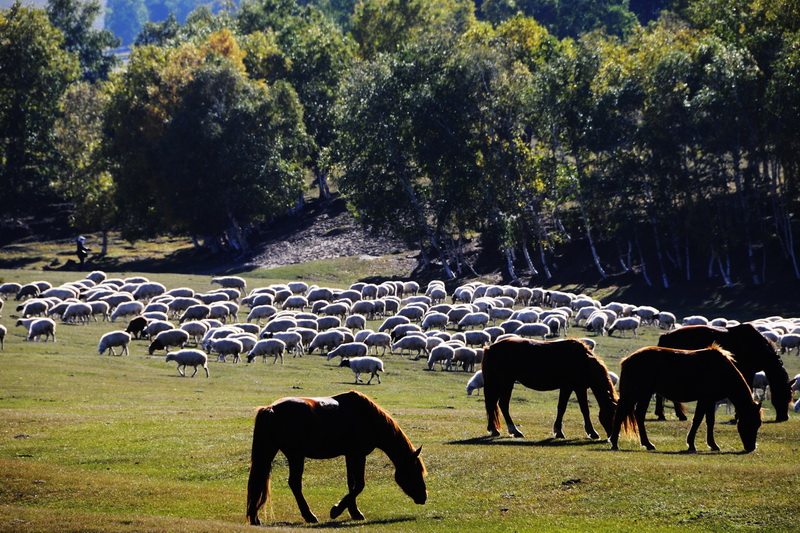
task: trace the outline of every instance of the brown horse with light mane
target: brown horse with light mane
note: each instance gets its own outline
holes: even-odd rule
[[[746,453],[755,450],[757,433],[761,423],[761,407],[752,400],[751,389],[734,363],[731,354],[715,345],[701,350],[681,350],[658,347],[647,347],[636,351],[621,362],[619,385],[620,396],[610,438],[613,450],[617,450],[620,430],[630,435],[639,434],[641,445],[652,451],[656,448],[648,439],[644,423],[648,407],[653,394],[658,393],[676,402],[697,401],[695,414],[686,441],[690,452],[696,451],[694,440],[700,424],[705,416],[707,425],[707,443],[712,450],[720,451],[713,434],[715,409],[717,401],[727,398],[733,403],[738,415],[737,428]]]
[[[571,393],[575,392],[584,420],[585,431],[591,439],[600,438],[591,422],[586,391],[591,388],[600,407],[599,418],[606,432],[610,435],[617,397],[606,366],[584,342],[574,339],[566,339],[546,342],[517,338],[508,338],[492,344],[485,351],[482,365],[484,381],[485,404],[488,421],[488,431],[494,436],[500,436],[499,412],[503,414],[510,434],[517,438],[524,436],[516,427],[509,413],[509,404],[515,381],[529,388],[542,391],[560,389],[557,413],[553,429],[556,438],[564,438],[562,427],[563,416]]]
[[[301,513],[306,522],[315,523],[319,521],[311,511],[302,493],[302,477],[305,458],[326,459],[344,455],[346,461],[348,493],[330,511],[331,518],[335,520],[346,508],[353,519],[365,519],[356,503],[356,498],[364,488],[366,457],[376,448],[383,450],[396,467],[395,479],[402,490],[418,504],[424,504],[427,498],[424,476],[426,471],[420,455],[421,447],[415,450],[407,437],[389,414],[366,396],[355,391],[324,398],[282,398],[268,406],[260,408],[255,419],[247,497],[247,517],[251,525],[259,525],[258,512],[269,499],[271,463],[278,451],[283,452],[289,463],[289,485],[294,495]]]

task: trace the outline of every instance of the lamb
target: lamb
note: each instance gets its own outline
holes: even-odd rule
[[[124,302],[119,304],[114,310],[111,316],[111,321],[114,322],[117,318],[122,317],[141,315],[145,306],[140,302],[132,301],[130,302]]]
[[[395,354],[398,350],[402,356],[404,350],[408,350],[409,356],[412,350],[417,352],[417,360],[424,351],[426,353],[427,344],[427,340],[425,337],[417,335],[407,335],[391,345],[391,352]]]
[[[370,356],[351,358],[343,358],[339,366],[351,368],[355,375],[355,383],[363,382],[360,378],[360,373],[370,372],[371,376],[367,383],[370,384],[372,379],[377,376],[379,385],[382,382],[378,373],[384,371],[384,364],[379,358]]]
[[[182,348],[189,341],[189,334],[185,331],[181,329],[172,329],[158,333],[151,343],[148,349],[149,355],[153,355],[154,351],[163,349],[169,352],[169,347],[177,346]]]
[[[240,361],[240,355],[244,349],[241,341],[231,338],[219,338],[211,341],[210,345],[212,350],[218,354],[218,360],[225,362],[228,355],[233,355],[232,363],[236,363]]]
[[[54,343],[56,340],[56,323],[52,319],[46,318],[37,318],[32,321],[28,327],[28,334],[26,340],[31,341],[37,340],[43,336],[44,336],[44,342],[47,342],[51,336]]]
[[[114,350],[114,347],[122,347],[121,355],[129,355],[128,346],[131,340],[131,335],[125,331],[117,330],[104,334],[101,338],[98,347],[98,352],[101,356],[107,349],[111,355],[117,356]]]
[[[147,326],[149,322],[147,318],[140,315],[130,320],[124,332],[134,335],[133,336],[137,339],[141,338],[143,332]]]
[[[484,381],[483,377],[482,370],[478,370],[470,379],[466,387],[466,391],[468,395],[471,395],[473,391],[480,389],[484,386]]]
[[[0,350],[4,350],[4,339],[7,333],[7,328],[4,326],[0,324]]]
[[[273,364],[275,364],[280,357],[281,364],[284,364],[284,353],[287,345],[279,339],[270,338],[259,340],[248,354],[247,357],[247,362],[250,363],[257,357],[261,355],[263,363],[266,363],[267,357],[271,355],[274,357]]]
[[[365,343],[355,342],[348,343],[344,343],[329,352],[327,356],[327,360],[330,360],[338,356],[344,358],[353,358],[366,356],[368,351],[368,347]]]
[[[194,366],[194,373],[189,377],[193,377],[196,375],[198,366],[202,366],[206,373],[207,379],[209,376],[209,370],[207,364],[207,355],[199,349],[183,349],[171,353],[167,353],[165,362],[174,361],[177,363],[177,369],[182,377],[186,377],[185,372],[186,366]]]
[[[237,289],[244,296],[246,287],[246,282],[243,278],[236,276],[224,276],[220,277],[215,277],[211,279],[211,284],[217,284],[224,288],[232,288]]]
[[[623,337],[625,331],[633,331],[633,337],[637,337],[637,330],[640,325],[640,319],[637,317],[624,317],[616,319],[608,330],[608,336],[611,337],[614,331],[618,331],[623,332]]]
[[[439,362],[441,370],[444,371],[446,366],[448,370],[452,370],[452,361],[455,353],[455,349],[453,346],[446,344],[441,344],[432,349],[428,357],[427,362],[428,370],[433,370],[436,363]]]

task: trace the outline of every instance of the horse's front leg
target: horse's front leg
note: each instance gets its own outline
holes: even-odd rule
[[[289,475],[288,484],[294,495],[301,513],[305,521],[309,523],[318,523],[318,519],[311,511],[302,493],[302,477],[304,469],[304,456],[293,456],[287,457],[289,465]]]
[[[568,388],[562,388],[559,393],[556,419],[554,420],[553,430],[555,437],[561,439],[566,438],[562,430],[563,418],[572,390]]]
[[[715,409],[715,402],[711,401],[706,406],[707,439],[707,443],[710,449],[714,451],[720,451],[719,447],[716,443],[714,437]]]
[[[510,415],[509,408],[510,400],[513,389],[513,385],[501,391],[498,402],[502,414],[507,424],[508,432],[514,437],[520,438],[525,437],[516,427]]]
[[[587,436],[592,439],[599,439],[599,435],[595,430],[591,421],[588,403],[587,390],[585,389],[576,389],[575,392],[582,415],[584,419],[584,426]]]
[[[365,470],[366,456],[362,455],[348,455],[346,458],[348,492],[339,503],[333,506],[330,512],[331,519],[335,519],[347,508],[352,519],[359,520],[363,520],[364,516],[357,507],[356,498],[363,490],[365,483]]]

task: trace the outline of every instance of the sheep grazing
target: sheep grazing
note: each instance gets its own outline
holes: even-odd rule
[[[239,340],[231,338],[219,338],[211,341],[210,346],[212,350],[218,354],[218,360],[226,363],[226,357],[229,355],[233,356],[232,362],[236,363],[240,361],[240,355],[244,350],[243,343]]]
[[[386,349],[391,346],[391,339],[390,335],[384,332],[373,332],[368,335],[363,341],[370,349],[375,348],[374,352],[377,354],[377,348],[380,347],[382,348],[382,355],[386,354]]]
[[[4,339],[7,333],[7,329],[4,325],[0,325],[0,350],[4,350]]]
[[[153,355],[154,351],[163,349],[169,352],[169,347],[178,347],[182,348],[189,341],[189,335],[186,331],[179,329],[171,329],[158,333],[151,343],[148,349],[149,355]]]
[[[344,333],[338,330],[329,330],[317,334],[309,345],[308,348],[308,353],[312,353],[316,349],[325,350],[325,352],[329,351],[344,343],[345,339]]]
[[[457,329],[460,331],[466,328],[478,327],[482,328],[486,326],[489,320],[489,316],[488,313],[482,312],[478,312],[474,313],[470,313],[464,316],[458,323]]]
[[[131,340],[131,335],[125,331],[117,330],[104,334],[101,338],[98,347],[98,352],[101,356],[107,349],[111,355],[117,356],[114,350],[114,347],[122,347],[121,355],[129,355],[128,346]]]
[[[455,353],[455,349],[453,346],[446,344],[440,344],[432,349],[428,357],[427,362],[428,370],[433,370],[436,363],[438,362],[442,371],[444,371],[446,366],[448,370],[452,370],[452,361]]]
[[[270,338],[259,340],[248,354],[246,359],[249,364],[257,357],[260,356],[263,358],[263,362],[266,363],[267,357],[271,355],[274,357],[273,364],[275,364],[280,357],[281,364],[284,364],[284,353],[286,349],[286,344],[279,339]]]
[[[246,287],[246,282],[243,278],[236,276],[224,276],[220,277],[215,277],[211,279],[211,284],[217,284],[224,288],[232,288],[237,289],[244,296]]]
[[[472,392],[481,388],[484,386],[484,381],[483,377],[482,370],[478,370],[470,379],[466,387],[466,391],[468,395],[472,395]]]
[[[12,295],[16,296],[16,295],[22,287],[21,283],[11,282],[0,284],[0,297],[6,299],[10,298]]]
[[[285,331],[283,332],[277,332],[273,334],[271,338],[278,339],[284,342],[286,346],[286,353],[291,352],[294,357],[302,357],[304,353],[304,348],[303,335],[297,331]]]
[[[366,383],[370,385],[372,378],[377,377],[379,385],[382,382],[378,373],[384,371],[384,365],[381,359],[371,356],[362,356],[364,357],[348,358],[343,358],[339,366],[342,367],[347,367],[351,369],[355,375],[355,383],[364,383],[360,378],[360,374],[362,373],[371,372],[371,377]]]
[[[611,337],[614,331],[620,331],[624,337],[626,331],[633,331],[633,337],[637,337],[637,331],[640,325],[640,319],[637,317],[624,317],[616,319],[608,330],[608,336]]]
[[[205,370],[207,378],[209,377],[209,370],[207,364],[207,355],[199,349],[182,349],[171,353],[167,353],[165,362],[174,361],[177,363],[177,369],[182,377],[186,377],[185,370],[186,366],[194,366],[194,373],[189,377],[194,377],[197,372],[197,367],[200,366]]]
[[[788,333],[778,337],[778,341],[780,346],[780,352],[790,354],[792,349],[796,349],[796,355],[800,355],[800,334],[792,333]]]
[[[409,335],[401,338],[391,346],[391,353],[397,353],[398,351],[402,355],[407,349],[409,356],[412,351],[416,351],[417,359],[420,357],[423,352],[426,353],[427,345],[427,340],[425,337],[418,335]]]
[[[120,317],[136,316],[143,314],[144,306],[141,302],[135,301],[129,301],[118,304],[112,313],[111,320],[113,322]]]
[[[330,360],[336,357],[349,358],[353,358],[366,356],[368,352],[368,347],[365,343],[357,342],[343,343],[329,352],[327,356],[327,360]]]
[[[86,303],[81,302],[68,305],[62,316],[62,321],[69,323],[82,322],[80,323],[88,324],[92,315],[92,306]]]
[[[474,372],[475,365],[478,361],[478,353],[475,349],[467,347],[456,347],[451,361],[456,364],[456,368],[460,364],[463,370],[469,372]]]
[[[28,325],[28,333],[26,340],[31,341],[38,340],[44,335],[44,342],[47,342],[51,336],[54,343],[56,340],[56,323],[52,319],[46,318],[36,318]]]
[[[141,338],[143,332],[147,326],[149,321],[146,317],[140,315],[130,320],[125,330],[128,333],[132,335],[137,339]]]

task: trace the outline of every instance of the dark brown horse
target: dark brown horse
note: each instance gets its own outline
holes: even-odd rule
[[[499,411],[503,414],[510,434],[516,437],[524,437],[514,424],[509,413],[509,404],[515,381],[529,388],[542,391],[560,389],[557,414],[553,427],[556,438],[563,438],[562,421],[569,397],[575,392],[584,420],[585,431],[590,438],[599,438],[591,422],[586,391],[591,387],[600,407],[599,418],[606,432],[610,434],[616,403],[616,393],[604,363],[594,355],[589,347],[579,340],[569,339],[545,342],[516,338],[508,338],[495,343],[485,350],[482,366],[484,381],[485,404],[488,421],[488,431],[494,436],[500,436]]]
[[[656,449],[647,437],[644,420],[652,395],[658,393],[678,402],[697,401],[696,411],[687,438],[688,451],[696,451],[694,443],[696,432],[705,415],[707,426],[707,443],[712,450],[720,451],[713,437],[714,414],[716,402],[728,397],[739,414],[738,429],[745,451],[750,452],[756,448],[756,436],[761,423],[761,406],[752,400],[751,389],[736,366],[730,353],[713,344],[710,348],[694,351],[655,347],[648,347],[636,351],[621,362],[619,385],[620,395],[610,438],[612,449],[617,450],[619,434],[622,427],[629,435],[639,433],[641,444],[649,450]]]
[[[258,512],[269,499],[271,463],[278,451],[283,452],[289,463],[289,484],[305,521],[315,523],[319,521],[311,511],[302,493],[302,477],[305,458],[326,459],[344,455],[346,460],[348,493],[330,511],[331,519],[337,518],[346,508],[353,519],[364,519],[363,515],[357,507],[356,498],[364,488],[366,456],[376,448],[383,450],[396,467],[395,480],[404,492],[418,504],[425,504],[427,493],[424,479],[425,467],[420,456],[421,448],[415,450],[406,436],[390,415],[367,397],[355,390],[335,396],[323,398],[282,398],[267,406],[259,409],[255,420],[247,498],[247,517],[252,525],[260,524]]]
[[[766,338],[751,324],[742,324],[726,328],[706,326],[689,326],[661,335],[657,346],[687,350],[697,350],[705,348],[715,343],[732,354],[735,364],[750,386],[757,371],[764,371],[770,384],[772,395],[772,402],[776,411],[776,422],[788,421],[788,410],[791,397],[789,378],[779,354]],[[664,420],[663,400],[660,396],[656,399],[656,414],[660,420]],[[682,409],[676,405],[676,412],[680,413]]]

